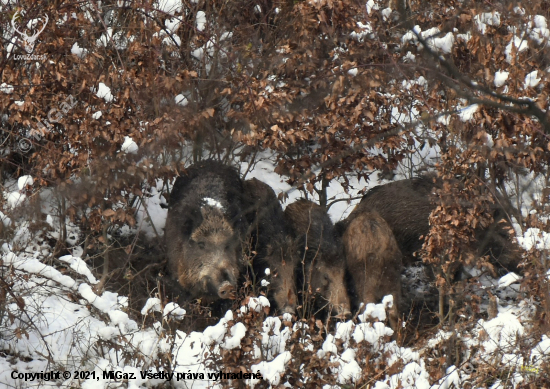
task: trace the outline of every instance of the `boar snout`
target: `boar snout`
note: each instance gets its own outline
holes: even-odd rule
[[[350,300],[346,289],[342,286],[337,289],[335,288],[331,291],[337,295],[331,297],[332,309],[331,315],[337,318],[346,320],[351,319]]]
[[[221,285],[218,290],[218,296],[222,299],[235,299],[236,297],[236,290],[235,286],[228,281],[224,281]]]

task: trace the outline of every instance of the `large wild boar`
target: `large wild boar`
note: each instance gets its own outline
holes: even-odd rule
[[[172,277],[176,278],[184,290],[186,299],[200,298],[203,303],[208,303],[222,299],[234,299],[239,278],[243,269],[241,241],[247,225],[242,213],[243,205],[243,185],[238,173],[232,168],[215,161],[205,161],[190,167],[185,174],[178,177],[171,193],[165,232],[169,268]]]
[[[284,217],[283,211],[280,203],[271,187],[254,178],[243,182],[245,190],[248,207],[246,212],[249,225],[249,236],[251,237],[252,249],[256,254],[252,260],[253,271],[257,277],[264,275],[266,268],[270,268],[272,278],[269,297],[275,304],[277,309],[283,313],[295,313],[296,307],[295,280],[294,275],[296,260],[296,256],[293,249],[291,234]]]
[[[350,304],[345,282],[345,262],[342,244],[336,234],[330,217],[322,207],[309,201],[302,199],[288,205],[285,211],[285,216],[292,227],[296,241],[296,245],[299,256],[297,266],[297,289],[316,296],[314,308],[318,310],[326,306],[331,307],[332,314],[345,317],[350,315]]]
[[[348,274],[348,291],[350,295],[353,310],[357,312],[360,303],[378,303],[385,295],[392,295],[394,301],[389,316],[390,326],[396,331],[399,317],[399,306],[401,299],[401,282],[402,256],[390,227],[377,212],[362,211],[357,213],[349,223],[342,237]]]
[[[434,188],[442,188],[442,181],[432,176],[426,176],[398,181],[375,187],[368,191],[361,201],[347,219],[339,226],[343,230],[358,215],[365,211],[372,210],[378,212],[391,228],[404,258],[404,265],[408,266],[420,259],[412,255],[422,247],[423,241],[420,237],[428,235],[429,229],[429,215],[436,206],[432,199]],[[489,255],[495,263],[509,270],[516,271],[520,259],[518,251],[505,227],[509,225],[501,216],[504,212],[495,206],[495,222],[486,229],[479,229],[476,234],[477,243],[476,248],[478,256]]]

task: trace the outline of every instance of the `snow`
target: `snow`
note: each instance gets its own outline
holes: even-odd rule
[[[357,32],[354,31],[349,35],[353,38],[361,42],[363,41],[365,37],[369,37],[373,34],[373,30],[369,22],[364,23],[360,22],[357,22],[357,25],[361,31]]]
[[[401,40],[403,45],[407,44],[408,43],[415,43],[418,41],[417,36],[421,33],[421,29],[420,26],[416,25],[413,29],[412,31],[409,31],[402,36]]]
[[[1,84],[0,85],[0,92],[2,92],[8,94],[9,94],[13,93],[14,89],[12,85],[6,84],[5,82]]]
[[[182,106],[187,106],[188,104],[188,99],[182,94],[178,94],[174,99],[176,104]]]
[[[78,42],[75,42],[71,48],[71,53],[82,59],[83,58],[87,55],[87,50],[82,48],[78,45]]]
[[[222,348],[228,350],[234,349],[240,347],[241,343],[241,340],[245,337],[246,333],[246,328],[243,323],[239,322],[234,325],[230,330],[230,337],[227,337],[221,345]]]
[[[500,70],[496,72],[495,71],[494,84],[497,88],[498,88],[504,85],[509,76],[509,72]]]
[[[152,239],[162,236],[167,216],[167,209],[163,208],[162,205],[166,205],[165,200],[160,191],[163,185],[162,179],[156,182],[157,187],[150,187],[148,195],[143,197],[138,207],[136,218],[138,229],[144,233],[147,238]]]
[[[285,370],[285,366],[290,362],[291,358],[291,354],[289,351],[285,351],[278,356],[273,360],[269,362],[264,361],[257,364],[252,365],[251,368],[252,372],[259,371],[264,379],[268,381],[273,387],[279,385],[280,379]],[[251,385],[252,389],[260,381],[256,379],[252,379],[246,382]]]
[[[106,32],[104,32],[96,42],[97,45],[101,47],[105,47],[112,41],[113,33],[113,29],[112,27],[108,27]],[[71,51],[72,53],[72,48]]]
[[[446,54],[452,53],[452,47],[454,43],[455,39],[453,34],[450,32],[443,37],[435,37],[427,39],[427,41],[431,48],[438,50]]]
[[[518,244],[528,251],[534,248],[538,250],[550,249],[550,234],[537,228],[528,228],[522,236],[518,237],[517,236]]]
[[[103,296],[98,296],[92,289],[88,284],[83,283],[78,287],[78,291],[81,296],[96,308],[102,312],[107,313],[114,309],[119,305],[117,298],[117,293],[105,292],[104,291]]]
[[[513,272],[511,272],[506,275],[502,277],[498,280],[498,288],[504,288],[522,279],[520,278],[523,278],[519,276]]]
[[[268,299],[267,298],[263,296],[259,296],[258,298],[253,297],[249,299],[248,306],[249,309],[254,311],[259,312],[264,308],[270,307],[270,303]]]
[[[516,50],[518,54],[528,49],[528,42],[524,39],[514,35],[511,40],[509,44],[506,46],[505,53],[508,64],[512,62],[513,58],[512,54],[514,49]]]
[[[541,79],[542,78],[537,78],[537,74],[538,74],[537,70],[535,70],[526,75],[524,85],[524,89],[526,89],[530,87],[536,87],[539,83]]]
[[[20,191],[22,191],[28,186],[32,186],[34,182],[33,178],[29,175],[26,175],[19,177],[17,184]]]
[[[0,210],[0,221],[1,221],[3,226],[5,227],[9,227],[12,223],[11,219],[2,212]]]
[[[472,120],[474,117],[475,112],[477,112],[479,108],[479,104],[474,104],[467,107],[460,109],[459,113],[457,114],[460,116],[461,120],[465,122],[468,121]]]
[[[541,341],[536,345],[532,351],[530,360],[531,366],[541,366],[543,359],[550,357],[550,338],[546,335],[542,335]]]
[[[417,35],[424,39],[431,50],[439,51],[445,54],[448,54],[452,52],[452,48],[455,41],[454,34],[450,32],[446,33],[443,37],[439,36],[440,32],[439,28],[435,27],[430,28],[424,31],[421,30],[420,26],[416,25],[413,29],[402,36],[401,41],[403,45],[410,43],[421,45],[418,41]]]
[[[380,12],[382,16],[384,21],[387,21],[389,18],[392,12],[392,9],[390,8],[385,8]]]
[[[478,336],[472,339],[467,343],[478,343],[483,347],[485,355],[490,355],[498,349],[501,353],[513,353],[519,346],[517,337],[523,335],[525,329],[513,312],[500,312],[493,320],[486,321],[481,318],[475,331]],[[482,330],[487,336],[479,336]]]
[[[59,258],[60,262],[67,264],[75,272],[65,275],[33,258],[22,258],[5,248],[2,262],[19,272],[34,275],[35,288],[47,291],[39,279],[44,277],[55,283],[54,293],[35,294],[32,299],[24,298],[28,306],[35,306],[34,315],[40,315],[41,334],[48,334],[47,343],[35,332],[31,332],[28,339],[24,336],[16,343],[18,352],[32,357],[38,351],[45,353],[46,344],[59,362],[78,367],[84,358],[91,358],[97,372],[102,370],[141,371],[144,361],[135,367],[124,362],[112,348],[105,356],[86,355],[83,351],[93,349],[96,341],[115,342],[122,347],[126,344],[142,353],[146,361],[154,359],[159,353],[171,353],[175,373],[209,373],[207,353],[219,353],[223,350],[234,350],[240,347],[249,330],[244,322],[236,321],[231,310],[215,325],[208,327],[202,332],[185,333],[177,330],[173,337],[162,333],[162,326],[157,322],[150,328],[140,328],[123,309],[128,300],[110,291],[97,295],[89,284],[97,281],[83,259],[69,255]],[[328,334],[317,354],[331,363],[330,368],[338,387],[355,384],[363,376],[362,361],[359,357],[359,347],[370,347],[374,356],[373,363],[384,354],[389,366],[402,366],[378,377],[373,388],[450,388],[453,383],[457,388],[465,382],[457,367],[449,367],[445,376],[431,386],[424,358],[414,349],[399,346],[389,339],[394,332],[381,321],[386,319],[386,310],[393,306],[393,296],[386,296],[380,304],[367,304],[357,323],[350,321],[338,323],[334,332]],[[526,303],[517,307],[500,307],[496,318],[488,321],[479,320],[470,337],[464,337],[465,345],[484,352],[480,357],[488,359],[494,350],[504,350],[502,362],[519,366],[521,349],[516,337],[525,334],[524,322],[528,322],[530,305]],[[283,321],[292,321],[291,314],[282,317],[267,317],[263,320],[260,343],[251,352],[259,361],[250,367],[250,372],[259,372],[271,387],[285,383],[281,378],[293,358],[288,345],[294,333],[302,328],[299,321],[291,327],[283,326]],[[144,316],[152,311],[163,311],[163,318],[182,319],[186,311],[171,301],[162,309],[160,298],[149,298],[141,312]],[[550,355],[550,339],[543,335],[529,355],[531,365],[538,366]],[[249,298],[247,306],[251,311],[260,312],[270,304],[264,296]],[[434,347],[450,337],[450,332],[439,331],[428,343],[428,347]],[[503,288],[519,280],[517,275],[509,274],[498,280],[498,287]],[[72,386],[88,388],[107,385],[107,381],[88,380]],[[208,388],[208,381],[185,379],[177,384]],[[80,303],[71,302],[64,297],[65,290],[82,298]],[[135,385],[153,385],[162,381],[147,379],[132,381]],[[106,314],[103,320],[93,317],[94,309]],[[250,379],[246,383],[252,387],[261,383],[260,379]],[[12,382],[11,377],[0,375],[0,383]],[[8,307],[12,313],[20,309],[12,302]],[[45,370],[44,365],[33,368],[28,367],[29,371]],[[73,274],[84,276],[84,281],[75,281]],[[513,382],[519,382],[523,377],[516,375]],[[9,363],[6,368],[13,369]]]
[[[196,28],[200,31],[204,31],[206,24],[206,16],[204,11],[198,11],[196,17]]]
[[[478,28],[482,34],[486,34],[487,26],[492,26],[499,27],[501,22],[500,20],[500,16],[499,12],[493,11],[495,12],[488,12],[477,15],[474,16],[474,20]]]
[[[213,343],[221,343],[226,333],[227,327],[227,322],[231,320],[224,316],[219,322],[219,323],[214,326],[210,326],[205,329],[202,334],[202,341],[205,345],[209,346]],[[228,314],[232,312],[228,311]]]
[[[94,113],[93,112],[92,117],[93,119],[98,120],[100,117],[101,119],[102,113],[101,111],[98,111]]]
[[[222,204],[217,200],[216,200],[212,198],[207,197],[203,198],[203,200],[205,203],[207,205],[211,207],[221,209],[219,210],[224,210],[224,208]]]
[[[528,32],[531,39],[533,39],[537,44],[541,44],[546,41],[547,41],[550,36],[550,31],[547,27],[547,20],[545,16],[539,15],[534,15],[532,23],[529,24],[531,28],[533,23],[536,26]]]
[[[124,139],[125,139],[121,147],[121,151],[127,154],[136,154],[139,148],[137,144],[135,143],[131,137],[125,135]]]
[[[182,0],[159,0],[157,4],[154,5],[156,5],[156,9],[162,12],[170,15],[174,15],[181,12],[183,7],[183,3]]]
[[[111,95],[111,90],[107,85],[102,82],[100,82],[98,86],[97,91],[95,92],[97,97],[102,98],[107,102],[109,103],[109,102],[113,101],[114,98],[112,94]]]
[[[86,264],[81,258],[75,257],[71,255],[66,255],[59,258],[60,261],[67,262],[70,268],[74,270],[77,273],[86,277],[88,282],[93,284],[99,283]]]
[[[26,195],[22,193],[18,192],[11,192],[5,196],[6,198],[8,207],[13,209],[22,204],[26,198]]]
[[[185,309],[181,308],[178,304],[173,302],[169,302],[165,307],[163,312],[163,316],[166,317],[170,316],[177,320],[182,320],[184,317],[186,313]]]
[[[4,259],[5,264],[9,264],[18,270],[21,270],[32,274],[36,274],[52,280],[68,288],[73,288],[76,286],[76,282],[70,277],[62,274],[53,267],[43,264],[39,260],[32,258],[23,259],[19,257],[12,252],[8,252]]]
[[[282,203],[284,207],[301,197],[300,192],[283,181],[280,176],[273,171],[273,162],[272,155],[268,153],[261,153],[258,157],[258,161],[255,166],[248,174],[245,178],[247,179],[256,178],[268,184],[274,191],[276,195],[283,193],[288,195],[288,199]],[[357,196],[357,192],[364,186],[364,182],[359,184],[356,178],[352,176],[349,180],[351,187],[350,193],[346,195],[340,185],[335,183],[330,185],[327,189],[327,195],[329,199],[347,199]],[[358,202],[358,200],[350,201],[340,201],[332,205],[329,210],[329,214],[333,222],[337,222],[347,216]],[[380,184],[373,176],[369,183],[369,188]],[[240,165],[241,172],[245,172],[249,165],[245,162]],[[313,193],[312,200],[314,201],[318,198]]]
[[[408,51],[406,55],[403,57],[403,61],[406,62],[415,62],[416,60],[416,56],[409,51]]]
[[[353,68],[348,70],[348,74],[349,74],[354,77],[358,74],[358,70],[357,68]]]
[[[181,20],[178,18],[172,18],[165,20],[165,26],[168,31],[173,34],[174,33],[178,30],[181,24]]]
[[[149,298],[146,302],[144,306],[141,311],[141,315],[145,315],[152,311],[161,312],[161,303],[160,299],[156,298]]]
[[[368,0],[366,4],[367,12],[370,16],[373,10],[374,11],[375,11],[379,9],[379,7],[375,0]]]

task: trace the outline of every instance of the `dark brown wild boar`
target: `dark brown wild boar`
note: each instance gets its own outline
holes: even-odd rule
[[[420,259],[412,255],[422,247],[423,239],[429,232],[429,215],[437,205],[432,201],[435,188],[442,188],[443,182],[434,176],[426,176],[410,179],[397,181],[375,187],[369,190],[346,220],[338,227],[343,231],[356,215],[369,210],[378,212],[391,228],[403,257],[404,266],[408,266]],[[494,211],[495,222],[486,228],[479,228],[476,233],[477,243],[473,246],[477,256],[489,255],[493,264],[510,271],[516,271],[521,257],[516,246],[512,243],[512,239],[508,231],[510,224],[504,217],[505,212],[495,204]]]
[[[347,226],[342,238],[346,260],[348,275],[348,289],[353,310],[358,311],[360,303],[379,303],[382,298],[387,295],[393,295],[393,305],[389,313],[389,320],[391,328],[396,331],[399,318],[399,306],[401,299],[401,280],[402,256],[391,229],[381,216],[375,212],[364,211],[357,213]]]
[[[273,301],[280,312],[294,314],[296,309],[295,279],[294,275],[296,260],[291,237],[291,232],[285,220],[281,205],[272,188],[261,181],[254,178],[243,183],[249,207],[246,212],[249,225],[249,234],[252,238],[252,249],[256,254],[252,261],[253,271],[257,277],[264,276],[266,267],[270,269],[272,275],[269,299]]]
[[[205,161],[190,167],[185,174],[177,178],[171,193],[165,232],[169,268],[172,277],[176,278],[184,290],[186,299],[200,298],[206,304],[222,299],[234,299],[239,278],[243,269],[241,250],[242,237],[246,229],[246,223],[242,217],[243,199],[243,186],[237,171],[230,167],[214,161]]]
[[[297,288],[302,291],[309,292],[315,296],[315,311],[328,306],[332,309],[332,314],[341,317],[350,316],[350,304],[345,282],[345,262],[342,244],[340,240],[336,235],[333,224],[325,210],[320,206],[304,199],[300,199],[286,207],[285,216],[292,228],[296,241],[296,250],[299,254],[297,266]]]

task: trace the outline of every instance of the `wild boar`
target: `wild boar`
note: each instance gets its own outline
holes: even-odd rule
[[[302,291],[304,301],[306,305],[308,295],[316,297],[313,309],[319,310],[326,306],[330,307],[334,316],[345,317],[350,315],[350,303],[345,284],[345,262],[343,248],[340,240],[336,235],[332,222],[326,211],[320,206],[305,199],[301,199],[289,205],[285,210],[285,216],[292,228],[296,243],[296,250],[299,255],[297,266],[297,288]]]
[[[401,284],[402,256],[392,231],[382,217],[376,212],[363,211],[357,213],[348,224],[342,237],[346,261],[348,289],[351,301],[352,311],[358,311],[360,303],[378,303],[385,295],[393,295],[393,305],[389,313],[390,327],[396,331],[399,318],[399,307],[401,300]]]
[[[243,205],[243,185],[238,173],[235,169],[214,161],[205,161],[188,168],[184,175],[178,176],[171,193],[165,231],[169,270],[183,288],[187,299],[199,299],[206,304],[222,299],[235,299],[239,278],[244,267],[241,244],[247,225],[242,213]]]
[[[246,214],[249,225],[249,236],[251,237],[252,251],[255,255],[252,259],[252,269],[256,279],[264,275],[266,267],[270,269],[272,275],[269,299],[275,302],[276,307],[280,312],[294,314],[296,309],[295,279],[294,275],[296,260],[296,256],[293,250],[291,232],[285,220],[282,207],[272,188],[261,181],[254,178],[243,182],[248,206]]]
[[[420,259],[412,254],[422,248],[423,238],[430,232],[429,215],[436,206],[433,193],[435,188],[441,188],[444,182],[434,176],[425,176],[411,179],[397,181],[383,185],[377,186],[368,191],[346,221],[339,226],[341,230],[345,230],[346,226],[357,215],[367,210],[376,211],[385,220],[392,230],[398,245],[403,255],[404,266],[408,266]],[[494,214],[495,222],[486,228],[479,228],[476,233],[477,243],[474,248],[478,256],[488,255],[492,258],[492,262],[510,271],[516,271],[520,260],[520,255],[507,230],[510,225],[502,216],[506,213],[499,207],[495,205]]]

